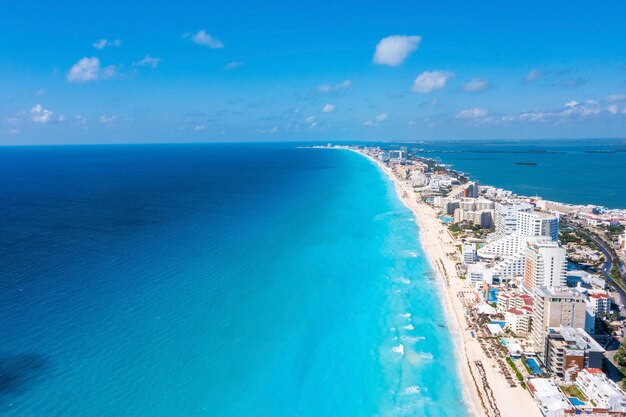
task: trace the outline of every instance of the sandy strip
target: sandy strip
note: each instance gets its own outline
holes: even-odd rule
[[[473,296],[476,292],[466,281],[459,278],[456,269],[457,250],[454,239],[447,228],[439,219],[434,209],[425,203],[421,202],[410,184],[397,178],[390,169],[381,162],[359,151],[350,149],[366,157],[387,174],[394,184],[399,198],[415,215],[420,235],[420,242],[428,258],[432,268],[438,276],[439,290],[450,332],[453,337],[456,358],[464,396],[470,414],[474,416],[487,417],[541,417],[540,410],[527,390],[520,387],[511,388],[502,374],[498,371],[496,361],[487,357],[476,338],[472,338],[468,330],[469,326],[464,313],[465,309],[459,296],[463,293]]]

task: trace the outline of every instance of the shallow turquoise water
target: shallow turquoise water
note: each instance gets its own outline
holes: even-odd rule
[[[448,332],[429,267],[417,240],[417,231],[411,214],[397,199],[392,185],[372,163],[354,153],[263,145],[174,145],[36,148],[8,148],[0,150],[0,216],[2,220],[0,278],[0,412],[8,416],[460,416],[466,416]]]

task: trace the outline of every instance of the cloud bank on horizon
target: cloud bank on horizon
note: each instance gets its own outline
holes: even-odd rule
[[[304,15],[298,5],[280,0],[274,7],[241,0],[222,7],[218,13],[202,2],[185,0],[177,9],[164,7],[142,16],[140,24],[131,20],[142,8],[115,0],[105,3],[96,2],[90,12],[75,7],[70,14],[53,7],[28,0],[9,5],[0,17],[0,91],[5,99],[0,105],[0,144],[264,140],[401,140],[483,138],[622,137],[626,136],[626,28],[619,17],[626,14],[626,4],[572,5],[567,19],[559,6],[536,2],[504,7],[490,0],[469,10],[450,0],[434,8],[419,5],[391,8],[381,3],[363,6],[350,0],[330,16],[321,4],[313,5]],[[71,21],[93,21],[92,26],[75,29]],[[540,20],[532,12],[533,5],[543,7]],[[125,4],[125,15],[118,14],[115,6]],[[24,37],[24,25],[34,29]]]

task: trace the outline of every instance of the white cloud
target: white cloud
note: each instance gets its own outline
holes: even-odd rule
[[[333,104],[326,104],[325,106],[324,104],[322,111],[327,113],[332,112],[335,110],[336,106]]]
[[[99,122],[102,124],[110,124],[112,123],[116,120],[116,116],[112,116],[102,115],[99,118]]]
[[[224,44],[220,41],[204,31],[205,30],[199,30],[196,34],[192,35],[186,32],[183,36],[185,37],[189,37],[191,41],[199,45],[206,46],[212,49],[216,49],[223,48]]]
[[[602,109],[598,101],[588,99],[581,102],[583,103],[573,100],[568,102],[560,109],[549,111],[525,111],[519,114],[518,119],[522,121],[539,122],[543,122],[554,121],[558,122],[570,119],[574,119],[587,118],[600,115],[602,113]],[[607,112],[611,113],[611,110],[607,108]]]
[[[277,126],[273,126],[270,130],[269,133],[273,134],[278,132],[278,128]]]
[[[347,89],[351,86],[352,83],[351,80],[344,80],[343,82],[333,85],[331,85],[327,83],[325,83],[317,87],[316,90],[321,93],[325,93]]]
[[[484,90],[488,88],[489,87],[489,83],[487,81],[480,78],[473,78],[467,83],[463,85],[462,90],[468,92],[475,92]]]
[[[607,102],[611,103],[623,101],[626,101],[626,94],[611,94],[613,95],[609,95],[606,99]]]
[[[543,72],[537,69],[533,69],[524,77],[524,81],[529,82],[533,81],[537,79],[543,75]]]
[[[111,65],[101,68],[99,59],[96,57],[84,57],[71,67],[71,68],[67,75],[67,82],[80,83],[102,79],[110,78],[115,75],[117,71],[115,66]]]
[[[618,109],[617,105],[613,104],[607,106],[607,110],[610,114],[614,115],[618,113]]]
[[[326,83],[319,86],[318,86],[316,90],[321,93],[326,93],[331,91],[332,89],[332,88],[328,83],[327,85]]]
[[[488,111],[486,109],[480,108],[469,108],[471,109],[466,109],[461,111],[457,113],[456,118],[461,119],[471,120],[472,119],[478,119],[486,117],[488,115]]]
[[[352,83],[351,80],[344,80],[344,81],[335,85],[335,90],[339,90],[346,89],[350,87]]]
[[[451,72],[447,71],[425,71],[417,77],[414,82],[412,89],[415,92],[424,93],[428,93],[434,90],[443,88],[448,80],[455,75]]]
[[[154,68],[157,68],[162,59],[153,57],[148,54],[145,57],[135,63],[135,66],[142,66]]]
[[[239,61],[232,61],[227,64],[226,64],[224,68],[227,70],[232,70],[240,67],[244,65],[244,63]]]
[[[83,125],[87,124],[88,120],[87,118],[79,114],[75,116],[75,120],[78,125]]]
[[[382,113],[375,116],[374,120],[367,120],[362,124],[365,126],[376,126],[383,122],[388,118],[388,114],[386,113]]]
[[[54,113],[50,110],[46,109],[40,104],[36,104],[30,111],[31,119],[33,122],[40,123],[47,123],[53,120]]]
[[[206,129],[206,126],[204,125],[197,125],[194,127],[194,131],[199,132],[197,131],[202,131]]]
[[[395,36],[384,37],[376,46],[375,53],[373,57],[373,62],[380,65],[397,66],[401,64],[409,55],[411,53],[417,49],[421,40],[421,36],[415,36],[393,35]]]
[[[101,39],[91,45],[95,48],[101,50],[107,47],[119,47],[121,44],[121,40],[117,39],[110,41],[106,39]]]
[[[305,118],[305,123],[309,125],[310,128],[313,128],[317,126],[317,122],[315,116],[309,116]]]

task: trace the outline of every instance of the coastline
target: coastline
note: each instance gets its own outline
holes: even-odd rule
[[[409,185],[399,180],[388,167],[370,156],[357,150],[348,149],[367,158],[381,170],[393,182],[398,198],[414,215],[419,232],[419,242],[427,257],[431,268],[438,278],[437,283],[438,291],[455,349],[454,353],[457,363],[457,369],[461,382],[463,394],[470,415],[478,417],[518,417],[518,410],[524,410],[526,417],[540,417],[541,413],[527,390],[518,387],[511,388],[503,376],[497,370],[495,362],[487,357],[478,341],[469,335],[461,294],[476,292],[466,282],[458,277],[455,262],[447,255],[456,251],[452,237],[446,227],[440,222],[434,209],[423,202],[418,201],[414,191]]]

